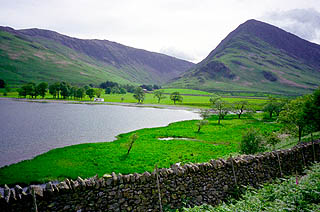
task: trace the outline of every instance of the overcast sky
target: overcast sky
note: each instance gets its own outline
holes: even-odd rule
[[[205,58],[219,43],[225,37],[240,24],[249,19],[257,19],[280,27],[310,41],[320,44],[320,0],[267,0],[263,1],[253,0],[133,0],[0,0],[0,25],[12,27],[16,29],[33,28],[49,29],[72,37],[92,39],[104,39],[114,41],[126,45],[151,51],[160,52],[194,62],[198,62]]]

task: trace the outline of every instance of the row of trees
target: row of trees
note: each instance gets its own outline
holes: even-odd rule
[[[104,89],[106,94],[126,94],[127,92],[132,93],[134,93],[136,90],[136,86],[130,85],[129,84],[123,85],[119,84],[116,82],[111,81],[107,81],[100,84],[99,87],[100,88]],[[156,85],[146,85],[145,84],[138,86],[141,87],[142,89],[146,89],[148,91],[156,90],[161,88],[160,86]]]

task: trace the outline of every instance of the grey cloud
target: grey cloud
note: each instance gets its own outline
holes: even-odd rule
[[[280,11],[268,13],[262,17],[263,20],[280,27],[298,36],[310,41],[316,42],[320,42],[320,14],[317,10],[313,9],[295,9],[291,10],[285,11]]]
[[[192,55],[188,54],[173,47],[165,47],[160,50],[161,53],[169,55],[177,58],[182,59],[193,62],[197,59]]]

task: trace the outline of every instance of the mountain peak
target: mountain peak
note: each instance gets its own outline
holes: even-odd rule
[[[188,85],[187,88],[202,89],[210,91],[219,90],[226,90],[245,91],[249,90],[257,92],[264,91],[278,93],[290,93],[294,95],[306,93],[310,90],[314,89],[319,86],[320,76],[320,45],[314,44],[275,26],[257,20],[251,19],[240,25],[233,31],[202,61],[175,82],[171,83],[172,86],[184,84]]]

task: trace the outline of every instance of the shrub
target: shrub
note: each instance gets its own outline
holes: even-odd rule
[[[258,131],[252,128],[251,127],[248,131],[243,134],[242,139],[240,145],[240,152],[246,154],[255,154],[255,153],[264,151],[265,149],[263,141],[263,137],[258,133]]]

